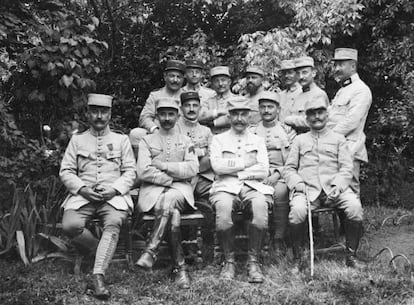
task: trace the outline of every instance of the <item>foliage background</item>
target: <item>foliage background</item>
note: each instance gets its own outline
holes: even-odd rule
[[[413,2],[409,0],[345,0],[341,1],[291,0],[117,0],[2,0],[0,7],[0,211],[10,210],[13,187],[22,187],[30,183],[41,199],[46,189],[46,179],[51,175],[57,175],[61,155],[73,130],[85,128],[84,105],[86,94],[93,91],[114,95],[116,99],[113,116],[113,128],[126,132],[137,125],[139,113],[150,91],[162,86],[162,68],[168,58],[200,57],[206,64],[206,69],[218,63],[232,66],[235,91],[243,91],[242,70],[249,63],[261,64],[268,69],[268,86],[274,89],[279,87],[278,67],[281,60],[295,55],[308,54],[314,57],[318,65],[318,82],[332,98],[338,88],[332,78],[330,59],[336,47],[350,46],[359,49],[359,73],[372,90],[374,98],[366,128],[370,163],[362,169],[363,202],[367,204],[403,206],[412,208],[414,156],[413,138],[414,84],[414,43]],[[51,131],[44,130],[43,125],[51,125]]]

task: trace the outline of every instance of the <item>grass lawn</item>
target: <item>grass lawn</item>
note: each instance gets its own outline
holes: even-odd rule
[[[73,276],[71,263],[61,260],[48,260],[26,267],[19,261],[11,258],[0,260],[0,304],[129,304],[187,304],[191,305],[204,304],[333,304],[405,304],[414,305],[414,269],[402,258],[395,261],[395,269],[390,267],[388,250],[375,260],[368,263],[364,270],[359,271],[345,267],[343,255],[339,253],[326,255],[316,257],[314,279],[310,278],[308,270],[298,274],[292,274],[288,259],[278,260],[267,256],[264,261],[265,282],[259,285],[247,283],[246,269],[243,262],[238,264],[236,281],[222,281],[217,279],[220,270],[219,266],[210,262],[198,269],[194,266],[190,266],[190,274],[192,281],[191,289],[184,291],[177,290],[169,278],[170,268],[161,266],[151,273],[135,270],[128,270],[123,263],[112,264],[107,273],[106,280],[113,295],[109,301],[98,301],[86,293],[86,283],[90,278],[90,268],[79,277]],[[360,255],[368,259],[384,247],[389,247],[394,255],[401,253],[414,262],[414,217],[407,217],[402,220],[400,225],[393,225],[406,211],[398,210],[367,208],[366,213],[366,233],[361,246]],[[384,219],[388,216],[392,217],[381,226]]]

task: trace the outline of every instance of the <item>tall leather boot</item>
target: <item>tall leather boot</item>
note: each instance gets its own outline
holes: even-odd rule
[[[247,263],[248,267],[248,282],[253,283],[263,283],[263,274],[260,267],[259,260],[259,256],[261,252],[262,247],[262,243],[264,236],[264,230],[256,227],[256,226],[249,224],[248,241],[248,259]]]
[[[220,277],[222,279],[230,280],[234,279],[235,275],[235,265],[234,242],[234,231],[233,226],[226,230],[217,231],[217,236],[224,255],[224,262],[223,266],[221,270]]]
[[[280,257],[284,255],[286,250],[285,241],[286,233],[288,225],[288,216],[290,208],[289,205],[289,201],[280,201],[274,203],[274,213],[273,220],[275,229],[274,234],[274,239],[273,243],[275,256]]]
[[[292,272],[296,273],[299,272],[300,266],[302,262],[303,252],[303,241],[305,230],[305,223],[301,223],[299,224],[290,224],[289,226],[290,236],[290,240],[291,242],[293,255],[294,265]]]
[[[346,264],[347,266],[360,269],[365,266],[359,262],[357,258],[356,254],[359,244],[359,242],[363,232],[363,228],[362,221],[356,221],[347,219],[345,222],[345,226],[346,248]]]
[[[153,231],[151,233],[148,244],[147,243],[146,249],[136,263],[140,267],[146,269],[151,269],[156,260],[157,254],[158,256],[159,247],[164,238],[167,231],[168,226],[170,217],[169,211],[164,211],[160,210],[156,212],[155,219],[153,227]]]
[[[78,235],[72,238],[71,241],[81,253],[82,254],[87,256],[94,255],[95,255],[98,246],[99,240],[86,228],[84,228],[81,234]]]
[[[172,227],[170,231],[169,238],[171,253],[172,258],[174,267],[173,268],[173,274],[175,282],[179,288],[184,289],[190,289],[190,281],[187,273],[185,259],[183,250],[182,245],[182,241],[180,223],[180,218],[181,216],[179,210],[175,209],[172,215]]]

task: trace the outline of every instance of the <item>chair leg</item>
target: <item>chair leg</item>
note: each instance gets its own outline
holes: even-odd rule
[[[217,231],[215,229],[214,232],[214,243],[213,256],[213,260],[216,264],[220,264],[221,262],[222,256],[222,252],[219,243],[217,235]]]
[[[126,258],[128,269],[132,269],[133,267],[133,258],[132,239],[132,215],[130,215],[127,217],[126,228]]]

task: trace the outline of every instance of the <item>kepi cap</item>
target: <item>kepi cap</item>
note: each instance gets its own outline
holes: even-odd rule
[[[229,68],[228,66],[217,66],[212,68],[211,68],[210,72],[210,76],[211,78],[215,76],[222,75],[230,77],[230,73]]]
[[[202,61],[197,59],[189,59],[185,61],[186,68],[196,68],[203,69],[204,67],[204,65]]]
[[[296,58],[294,62],[295,68],[310,67],[314,68],[314,60],[313,58],[308,56],[306,56],[302,57]]]
[[[182,93],[181,92],[180,98],[182,105],[185,101],[192,100],[198,100],[200,103],[200,98],[198,92],[194,91],[187,91]]]
[[[246,74],[248,73],[252,73],[257,74],[263,77],[264,76],[264,72],[263,69],[258,66],[251,66],[247,67],[245,72]]]
[[[323,95],[317,95],[313,97],[305,103],[305,113],[306,113],[311,110],[323,108],[326,109],[328,108],[328,101],[327,101],[325,96]]]
[[[270,101],[275,103],[278,105],[280,105],[280,100],[279,95],[275,92],[269,91],[265,91],[261,93],[258,100],[259,102],[259,104],[264,101]]]
[[[156,110],[160,109],[161,108],[169,108],[176,109],[178,112],[179,108],[179,102],[177,99],[165,97],[166,98],[162,98],[157,101],[156,102]]]
[[[179,60],[168,60],[165,68],[164,71],[169,71],[173,70],[178,71],[184,74],[186,67],[185,63]]]
[[[349,60],[353,60],[357,61],[358,59],[358,52],[356,49],[348,48],[339,48],[335,49],[333,61]]]
[[[280,69],[281,71],[294,69],[295,68],[295,64],[294,60],[282,60],[280,65]]]
[[[235,96],[237,97],[230,98],[227,103],[227,110],[230,112],[234,110],[251,110],[248,99],[242,96]]]
[[[88,100],[87,104],[88,106],[92,105],[95,106],[108,107],[112,107],[112,103],[113,97],[109,95],[99,94],[88,94]]]

